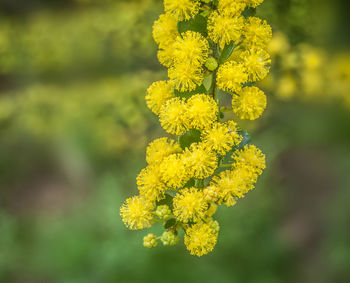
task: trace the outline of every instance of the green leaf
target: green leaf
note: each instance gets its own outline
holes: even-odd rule
[[[235,47],[235,45],[232,41],[230,44],[226,45],[221,53],[220,60],[219,58],[219,63],[222,64],[230,57]]]
[[[195,180],[196,179],[192,178],[184,185],[185,188],[189,188],[194,186],[195,184]]]
[[[241,142],[237,147],[239,148],[237,149],[243,149],[243,147],[251,142],[251,137],[249,133],[245,131],[240,131],[239,133],[243,138]]]
[[[175,225],[176,223],[176,219],[174,218],[170,218],[172,219],[167,220],[165,224],[164,223],[164,228],[167,229]]]
[[[173,197],[170,195],[166,193],[165,196],[166,197],[161,200],[156,202],[156,204],[157,206],[162,205],[168,205],[172,210],[172,203]]]
[[[195,142],[199,142],[200,141],[200,137],[201,133],[200,131],[195,129],[192,129],[190,130],[181,136],[179,136],[179,143],[182,149],[184,149],[188,147],[193,143]]]
[[[199,14],[197,15],[191,19],[186,21],[182,21],[178,22],[178,31],[180,34],[187,31],[193,31],[201,33],[204,37],[207,37],[207,19],[201,15]]]
[[[181,92],[175,89],[174,91],[175,95],[175,96],[183,98],[188,98],[195,94],[206,94],[207,92],[207,91],[204,85],[202,84],[195,89],[191,91],[185,92]]]

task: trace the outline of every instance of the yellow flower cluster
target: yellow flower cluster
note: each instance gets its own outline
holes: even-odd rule
[[[254,186],[265,167],[265,156],[256,146],[247,144],[237,123],[225,118],[225,113],[230,110],[241,119],[253,120],[260,117],[266,106],[266,95],[251,83],[263,79],[269,71],[270,57],[266,48],[271,36],[271,29],[264,20],[254,17],[243,17],[243,11],[254,8],[262,2],[258,0],[221,0],[217,1],[175,0],[164,0],[165,13],[153,24],[153,37],[159,47],[158,57],[160,62],[168,68],[168,80],[155,82],[148,88],[146,98],[147,105],[159,118],[160,124],[167,133],[178,136],[177,142],[170,138],[159,138],[150,143],[146,151],[147,167],[141,170],[137,180],[139,195],[127,199],[121,210],[121,216],[126,226],[132,229],[149,228],[154,222],[161,222],[166,230],[160,237],[150,233],[144,237],[144,246],[151,248],[157,246],[159,240],[166,246],[175,245],[179,240],[178,231],[185,230],[184,243],[191,254],[201,256],[213,250],[217,240],[220,225],[213,217],[218,205],[233,206],[237,200],[244,197]],[[232,109],[217,97],[217,87],[232,96]],[[210,84],[205,84],[204,79]]]

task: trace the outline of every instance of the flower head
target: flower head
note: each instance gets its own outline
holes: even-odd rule
[[[248,4],[247,5],[254,8],[261,4],[264,0],[246,0],[244,1]]]
[[[220,14],[216,11],[211,14],[208,20],[208,34],[210,38],[215,43],[219,44],[220,48],[222,48],[231,42],[235,42],[241,37],[243,29],[244,23],[244,18],[241,16],[232,17],[228,15],[224,14]]]
[[[196,223],[186,230],[186,234],[184,238],[185,245],[192,255],[201,256],[208,253],[213,250],[216,244],[218,234],[209,224],[205,223]]]
[[[168,68],[172,66],[174,62],[174,51],[172,47],[172,44],[169,44],[171,45],[165,47],[157,52],[157,56],[160,63],[161,64],[166,67]]]
[[[148,164],[159,164],[163,159],[171,154],[176,153],[178,153],[182,151],[180,146],[175,141],[165,137],[164,138],[160,138],[153,141],[149,144],[146,150],[146,160]]]
[[[203,133],[202,140],[205,144],[213,150],[217,151],[221,155],[223,155],[230,150],[233,146],[239,144],[243,138],[237,133],[235,126],[233,131],[230,129],[227,123],[221,123],[217,122],[212,125],[212,127],[208,129]]]
[[[187,111],[187,106],[184,100],[177,97],[169,100],[162,106],[159,116],[160,122],[162,126],[168,133],[177,135],[182,134],[186,132],[188,128]]]
[[[166,12],[175,16],[178,21],[187,20],[188,20],[192,17],[198,13],[200,4],[199,1],[195,0],[164,0],[164,6],[165,12]]]
[[[248,74],[248,81],[253,82],[255,81],[264,79],[269,71],[271,60],[269,55],[265,50],[261,49],[253,49],[243,52],[242,51],[241,57],[245,67]]]
[[[260,47],[265,48],[271,39],[272,35],[272,31],[270,26],[266,23],[266,21],[256,17],[249,17],[246,21],[246,23],[244,27],[244,37],[243,44],[250,48],[253,47]]]
[[[140,193],[140,195],[145,197],[146,198],[151,201],[159,200],[163,198],[165,190],[167,189],[165,185],[162,181],[161,178],[161,174],[158,166],[156,165],[150,165],[145,168],[141,170],[140,174],[137,177],[137,181],[138,189]]]
[[[160,110],[162,105],[169,99],[174,97],[174,87],[172,83],[168,81],[157,81],[159,82],[154,82],[147,90],[146,101],[147,105],[155,114],[159,115]]]
[[[214,99],[209,96],[205,94],[195,94],[187,101],[188,115],[190,122],[191,127],[200,130],[209,128],[213,123],[213,122],[217,120],[218,107]]]
[[[218,162],[216,153],[209,148],[203,143],[193,143],[190,147],[186,149],[184,156],[186,161],[186,165],[191,176],[199,179],[203,179],[212,175],[217,167]]]
[[[236,92],[240,90],[242,88],[242,84],[246,83],[248,79],[248,75],[245,68],[244,64],[231,61],[228,61],[219,67],[217,75],[217,83],[219,88],[223,90]]]
[[[182,154],[172,154],[164,159],[160,165],[161,177],[164,183],[165,182],[169,187],[174,188],[182,188],[189,179],[189,176],[185,162],[185,161]]]
[[[258,118],[262,114],[266,107],[266,97],[264,93],[259,88],[255,87],[244,87],[243,89],[233,96],[232,101],[232,107],[234,112],[238,115],[240,119],[245,119],[254,120]]]
[[[246,168],[250,170],[253,174],[259,175],[263,172],[261,171],[266,168],[265,160],[265,156],[261,151],[260,149],[253,145],[246,145],[243,149],[239,151],[234,153],[232,157],[235,161],[234,166],[236,168]]]
[[[195,188],[186,188],[181,190],[181,192],[174,197],[173,202],[174,209],[173,212],[176,219],[185,223],[192,221],[196,222],[197,221],[204,217],[205,212],[208,207],[207,203],[204,198],[203,192]]]
[[[172,80],[175,85],[176,89],[182,92],[185,91],[189,91],[193,90],[202,83],[203,79],[202,68],[198,66],[188,64],[188,62],[178,62],[171,67],[169,68],[168,73],[169,78]]]
[[[143,239],[143,246],[149,248],[153,248],[157,246],[158,244],[157,240],[157,236],[153,234],[149,233],[151,234],[146,235]]]
[[[178,35],[177,20],[175,16],[171,14],[162,14],[157,21],[154,22],[153,27],[153,37],[155,41],[159,46],[161,48],[167,47],[173,43]]]
[[[174,53],[175,63],[186,62],[187,64],[200,66],[204,64],[208,57],[209,46],[208,42],[200,33],[191,31],[187,31],[176,38],[176,40],[173,45]]]
[[[151,227],[153,219],[153,215],[152,211],[154,207],[152,203],[140,196],[136,196],[127,199],[120,209],[120,214],[125,225],[130,229],[140,229],[147,228]]]
[[[235,16],[241,14],[245,8],[247,4],[246,5],[245,0],[219,0],[218,3],[218,12],[219,10],[220,14],[224,14],[228,16]]]
[[[178,234],[177,236],[173,231],[164,231],[160,238],[161,242],[162,240],[163,245],[168,246],[172,246],[176,245],[179,240]]]

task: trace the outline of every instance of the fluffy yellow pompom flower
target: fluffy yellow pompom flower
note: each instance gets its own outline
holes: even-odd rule
[[[188,20],[192,17],[198,13],[200,4],[199,1],[195,0],[164,0],[164,6],[165,12],[166,12],[175,16],[178,21],[187,20]]]
[[[167,47],[173,43],[178,35],[179,35],[177,25],[177,20],[174,15],[168,14],[162,14],[157,21],[154,22],[153,29],[153,37],[155,41],[159,46],[161,48]]]
[[[258,118],[262,114],[266,107],[266,97],[263,91],[256,87],[244,87],[243,89],[233,96],[232,101],[232,107],[234,112],[238,115],[240,119],[245,119],[254,120]]]
[[[181,193],[177,194],[173,200],[173,208],[174,206],[173,212],[176,219],[185,223],[192,221],[196,222],[202,218],[203,218],[208,207],[207,203],[204,198],[203,191],[199,190],[195,188],[186,188],[181,190]]]
[[[152,211],[154,207],[152,203],[144,198],[140,196],[136,196],[127,199],[120,209],[120,214],[124,223],[128,228],[133,230],[147,228],[151,227],[153,220],[153,215]]]
[[[242,51],[241,57],[245,67],[248,74],[248,81],[253,82],[255,81],[264,79],[268,73],[270,68],[271,60],[269,55],[265,50],[261,49],[253,49],[243,52]]]
[[[191,176],[192,177],[200,179],[203,179],[212,175],[217,167],[218,160],[216,153],[202,143],[192,143],[190,148],[186,148],[185,154],[186,165]]]
[[[220,14],[224,14],[228,16],[235,16],[242,13],[246,6],[246,3],[243,1],[245,0],[219,0],[218,3],[218,12],[219,10]]]
[[[167,101],[162,107],[159,116],[160,122],[162,126],[168,133],[173,134],[180,135],[186,132],[188,128],[187,109],[187,105],[184,100],[176,97]]]
[[[231,130],[226,123],[215,122],[212,127],[204,132],[202,136],[202,141],[209,147],[213,150],[217,151],[221,155],[223,155],[230,150],[233,146],[237,145],[241,142],[242,138],[237,132],[236,129]]]
[[[248,75],[246,71],[245,67],[242,63],[238,63],[230,61],[228,61],[219,67],[217,74],[217,84],[220,89],[227,91],[237,92],[238,91],[242,88],[242,84],[246,83],[248,79]]]
[[[196,223],[186,230],[186,234],[184,240],[186,247],[192,255],[201,256],[208,253],[213,250],[216,244],[218,234],[209,224],[205,223]]]
[[[193,90],[199,85],[202,83],[204,77],[203,76],[201,67],[196,66],[188,64],[188,62],[181,62],[177,63],[168,70],[168,75],[170,79],[174,82],[175,86],[176,89],[182,92],[185,91],[189,91]]]
[[[266,168],[265,157],[265,156],[260,149],[253,145],[246,145],[243,149],[233,154],[232,157],[235,161],[234,166],[234,168],[244,168],[244,167],[250,170],[254,174],[259,175],[263,172],[261,171]]]
[[[180,146],[175,141],[165,137],[164,138],[160,138],[155,140],[149,144],[146,150],[146,160],[148,164],[159,164],[163,159],[171,154],[176,153],[180,153],[182,150]]]
[[[140,193],[140,195],[145,197],[146,198],[151,201],[159,200],[163,198],[164,194],[164,193],[167,188],[161,179],[161,174],[158,165],[150,165],[145,168],[141,170],[140,174],[137,177],[137,181],[138,189]]]
[[[173,45],[174,53],[173,51],[175,64],[176,63],[186,62],[186,64],[201,66],[207,61],[208,55],[209,46],[208,42],[200,33],[191,31],[187,31],[176,38],[176,40]]]
[[[267,24],[266,21],[256,17],[249,17],[246,21],[246,23],[244,27],[244,35],[245,39],[243,40],[243,44],[247,47],[251,48],[254,47],[259,47],[266,48],[272,36],[272,31],[270,25]]]
[[[179,188],[183,187],[190,177],[189,176],[185,162],[185,161],[182,154],[172,154],[164,159],[160,165],[161,177],[163,181],[164,182],[170,187],[176,189],[174,188]]]
[[[209,37],[214,41],[212,42],[219,44],[220,48],[222,48],[226,45],[233,41],[235,42],[241,37],[244,24],[244,19],[242,16],[232,17],[228,15],[224,14],[220,14],[216,11],[211,14],[208,20],[208,33]]]
[[[174,97],[174,86],[172,82],[166,81],[158,81],[158,82],[151,83],[153,84],[147,89],[146,101],[147,105],[151,111],[153,111],[158,116],[162,105],[169,99]]]
[[[261,4],[264,0],[245,0],[246,4],[249,6],[254,8]]]
[[[213,122],[217,120],[218,109],[217,104],[214,99],[209,96],[205,94],[195,94],[187,101],[188,117],[190,121],[190,126],[196,129],[201,130],[209,128],[213,123]]]

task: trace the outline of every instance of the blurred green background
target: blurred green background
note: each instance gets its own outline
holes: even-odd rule
[[[268,165],[255,190],[233,208],[220,208],[217,215],[221,228],[215,252],[201,258],[190,256],[182,243],[173,248],[144,249],[141,241],[147,231],[128,231],[123,225],[119,216],[119,208],[125,198],[136,193],[135,177],[145,165],[145,147],[149,141],[164,135],[155,116],[147,109],[144,100],[145,91],[153,81],[166,78],[166,70],[156,61],[156,46],[151,37],[152,23],[162,11],[161,0],[0,0],[0,282],[256,282],[260,283],[295,282],[350,282],[350,109],[337,97],[326,99],[322,89],[310,99],[292,98],[286,101],[278,99],[273,90],[268,94],[268,110],[259,122],[241,124],[251,131],[253,142],[266,153]],[[349,1],[281,0],[266,0],[258,10],[258,15],[268,20],[275,31],[283,32],[290,41],[291,50],[300,43],[307,43],[322,49],[326,57],[349,52]],[[348,80],[350,66],[346,64],[342,77]],[[332,80],[325,81],[333,89]]]

